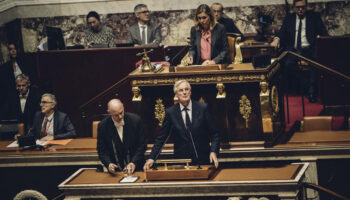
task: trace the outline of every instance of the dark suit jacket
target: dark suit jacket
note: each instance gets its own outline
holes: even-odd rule
[[[226,33],[225,27],[221,24],[217,23],[215,27],[213,29],[211,35],[211,60],[213,60],[218,64],[223,64],[227,63],[227,55],[229,51],[229,46],[227,38]],[[200,56],[201,48],[201,34],[202,36],[201,30],[196,30],[194,26],[191,29],[191,37],[190,42],[189,55],[193,56],[194,64],[196,65],[201,64],[201,54]]]
[[[191,158],[195,163],[197,160],[194,151],[190,136],[186,130],[185,124],[182,117],[179,104],[175,104],[166,110],[164,121],[160,131],[155,141],[155,143],[150,156],[150,159],[156,160],[162,147],[166,141],[169,135],[172,134],[174,141],[174,158]],[[192,101],[192,128],[191,130],[195,146],[197,150],[200,164],[205,164],[209,163],[209,158],[210,152],[215,152],[218,156],[220,143],[219,140],[219,134],[216,128],[213,120],[210,114],[206,104]],[[211,140],[211,146],[208,144]]]
[[[306,37],[308,41],[310,44],[310,48],[314,50],[317,35],[322,35],[320,36],[328,35],[328,33],[325,27],[319,14],[315,12],[311,11],[307,11],[305,15],[306,19]],[[277,35],[280,39],[281,47],[285,49],[286,50],[292,50],[294,49],[296,29],[296,13],[292,13],[294,14],[287,15],[284,20],[282,26]]]
[[[76,136],[75,130],[67,114],[64,113],[59,111],[55,111],[54,116],[54,124],[53,128],[54,134],[54,139],[63,139],[72,138]],[[39,139],[43,121],[45,116],[42,112],[37,112],[35,115],[32,130],[27,134],[35,136],[35,138]]]
[[[145,160],[144,155],[147,144],[146,137],[144,133],[144,129],[140,117],[135,114],[125,112],[124,119],[125,124],[123,128],[123,143],[120,139],[117,130],[111,117],[110,116],[106,118],[99,123],[98,128],[97,148],[99,157],[101,161],[106,167],[108,169],[109,164],[112,163],[117,164],[116,158],[113,147],[113,143],[115,144],[117,155],[118,160],[121,167],[124,168],[126,163],[132,162],[136,165],[136,169],[142,169]]]
[[[13,103],[16,104],[16,110],[13,111],[17,113],[17,118],[19,122],[24,123],[25,128],[25,132],[27,132],[30,127],[32,127],[33,122],[35,114],[35,113],[41,109],[40,106],[41,96],[42,94],[38,89],[34,88],[30,88],[23,114],[21,108],[19,95],[17,94],[14,99]]]
[[[231,18],[222,18],[224,17],[220,18],[220,20],[218,20],[219,23],[225,26],[226,32],[229,33],[236,33],[241,35],[241,40],[244,40],[244,37],[240,30],[238,29]]]
[[[160,25],[156,24],[149,23],[147,29],[147,38],[148,44],[142,46],[158,46],[161,42]],[[139,23],[136,23],[128,29],[127,42],[130,43],[141,45],[142,43],[142,42],[140,34],[140,30],[138,24]]]

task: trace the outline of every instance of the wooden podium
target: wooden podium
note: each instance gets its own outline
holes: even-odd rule
[[[275,62],[267,68],[255,69],[251,63],[238,64],[234,64],[227,66],[216,65],[211,67],[195,66],[170,68],[166,67],[158,72],[148,72],[144,73],[138,69],[130,73],[128,77],[132,85],[134,111],[141,116],[145,126],[149,141],[147,143],[153,143],[165,117],[165,109],[176,103],[176,99],[174,95],[173,88],[174,83],[181,79],[185,79],[190,82],[192,89],[192,99],[208,104],[221,135],[221,148],[230,148],[239,145],[247,146],[266,145],[272,144],[275,138],[281,133],[284,128],[283,102],[280,81],[280,66],[278,62]],[[167,143],[172,143],[171,138]]]

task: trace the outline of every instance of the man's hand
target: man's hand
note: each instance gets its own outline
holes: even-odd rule
[[[186,60],[188,65],[192,65],[193,63],[193,57],[189,55],[187,58],[187,60]]]
[[[127,173],[128,176],[132,175],[134,172],[136,167],[134,163],[130,162],[124,169],[123,171]]]
[[[148,159],[144,165],[143,170],[144,168],[144,172],[145,171],[149,169],[153,166],[154,160],[150,159]]]
[[[271,43],[269,44],[272,46],[276,48],[279,48],[280,46],[280,39],[275,37]]]
[[[108,167],[108,170],[109,172],[114,174],[116,171],[116,170],[118,167],[116,164],[112,163],[110,163]]]
[[[208,65],[215,65],[216,64],[215,61],[211,60],[206,60],[201,64],[205,66]]]
[[[215,168],[218,168],[219,165],[218,160],[216,154],[217,153],[211,152],[210,155],[210,163],[213,163],[214,161]]]

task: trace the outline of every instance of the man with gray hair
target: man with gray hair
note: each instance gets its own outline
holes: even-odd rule
[[[159,24],[155,24],[150,22],[150,12],[145,4],[139,4],[135,6],[134,11],[136,17],[138,21],[139,22],[135,24],[128,29],[127,42],[129,43],[133,43],[135,47],[136,46],[156,46],[160,45],[161,41],[160,26]]]
[[[144,170],[150,169],[157,158],[170,133],[172,134],[174,141],[174,157],[178,159],[192,159],[192,164],[207,164],[212,163],[218,168],[218,161],[217,156],[219,152],[219,148],[220,144],[218,131],[215,126],[215,123],[210,114],[207,104],[191,100],[191,87],[188,81],[184,80],[178,80],[174,86],[174,92],[179,102],[166,110],[163,124],[159,133],[156,139],[149,158],[144,166]]]
[[[35,115],[32,130],[27,134],[35,136],[38,139],[46,140],[59,139],[63,139],[72,138],[76,136],[75,130],[67,114],[56,110],[57,102],[56,97],[52,94],[46,93],[42,95],[40,104],[41,108],[41,112],[37,112]]]

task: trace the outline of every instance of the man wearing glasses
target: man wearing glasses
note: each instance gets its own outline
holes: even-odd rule
[[[161,41],[160,26],[156,24],[150,22],[150,12],[145,4],[139,4],[135,6],[134,11],[136,17],[138,21],[139,22],[135,24],[128,29],[127,43],[131,43],[135,45],[133,46],[156,46],[160,45]]]
[[[35,115],[32,128],[28,134],[35,136],[35,138],[43,140],[62,139],[72,138],[76,136],[75,130],[68,116],[64,113],[56,110],[57,102],[56,97],[52,94],[46,93],[42,95],[40,104],[41,108],[41,112],[37,112]]]
[[[243,35],[239,29],[237,28],[232,19],[227,17],[223,12],[223,5],[220,3],[214,3],[211,5],[211,9],[214,15],[216,20],[221,24],[224,25],[227,33],[233,33],[240,34],[243,38]]]
[[[99,158],[111,174],[117,171],[125,171],[130,175],[137,169],[142,169],[144,162],[144,155],[146,148],[147,142],[142,122],[140,117],[132,113],[124,112],[124,107],[122,102],[118,99],[113,99],[109,101],[107,111],[110,116],[107,117],[99,123],[98,128],[97,147]]]
[[[307,10],[307,0],[293,0],[294,13],[287,15],[284,20],[281,28],[271,44],[273,46],[277,48],[281,46],[283,50],[287,50],[295,52],[301,55],[314,60],[316,59],[315,51],[315,44],[317,36],[319,35],[323,36],[328,35],[326,28],[319,14],[313,11]],[[284,68],[288,71],[284,72],[292,79],[288,82],[300,82],[298,78],[301,72],[299,71],[295,60],[289,58],[286,62]],[[312,70],[310,74],[309,83],[307,87],[308,98],[311,103],[317,102],[316,95],[316,72]]]

